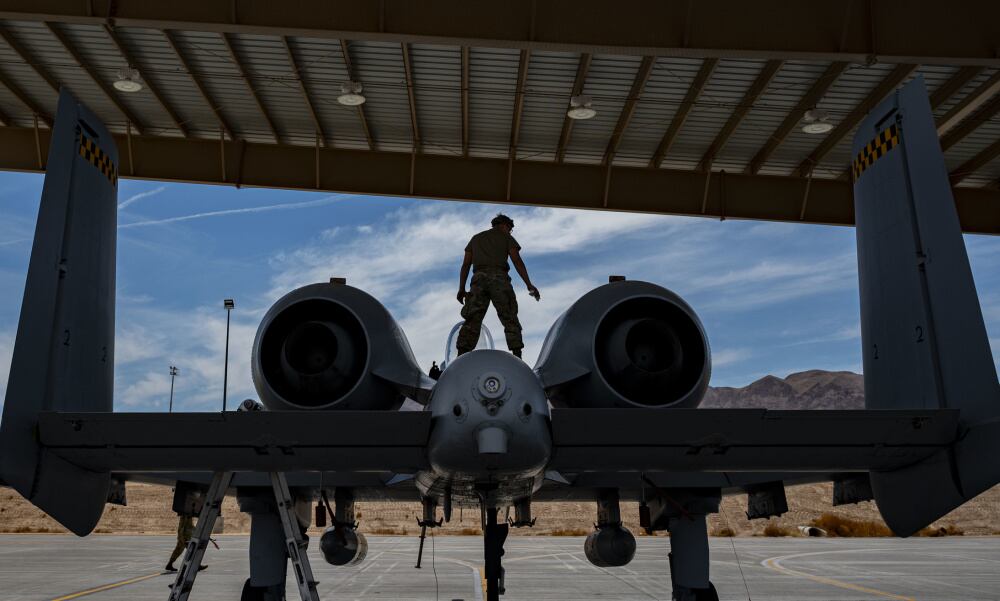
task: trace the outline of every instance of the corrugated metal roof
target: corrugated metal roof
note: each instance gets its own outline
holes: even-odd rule
[[[367,101],[360,110],[337,103],[342,85],[351,79],[340,39],[227,34],[236,56],[232,56],[221,34],[204,31],[170,31],[191,72],[187,70],[163,31],[123,26],[114,30],[146,80],[159,90],[163,103],[147,87],[135,94],[115,93],[115,99],[145,127],[144,135],[182,136],[164,102],[193,137],[218,138],[221,126],[216,110],[231,124],[237,137],[262,144],[275,144],[266,111],[282,144],[315,145],[318,130],[308,105],[311,101],[328,146],[369,150],[366,122],[375,151],[411,152],[414,140],[402,47],[397,42],[355,41],[347,43],[354,78],[362,83]],[[127,118],[42,22],[5,21],[1,24],[31,56],[30,65],[5,43],[0,42],[0,68],[43,112],[54,113],[57,95],[36,68],[68,87],[116,132],[124,131]],[[421,153],[463,154],[462,48],[417,43],[409,45]],[[511,48],[468,48],[468,155],[506,158],[509,152],[521,52]],[[516,159],[555,161],[581,54],[535,50],[529,56]],[[614,159],[615,165],[646,167],[675,116],[703,62],[699,59],[658,57],[639,95],[630,122],[622,134]],[[715,156],[711,169],[741,172],[830,65],[823,61],[792,60],[785,62]],[[662,163],[663,168],[694,170],[766,64],[764,60],[721,59]],[[565,154],[566,162],[596,164],[602,161],[642,62],[641,56],[593,54],[582,92],[592,98],[597,117],[573,123]],[[897,65],[852,63],[816,104],[836,126],[862,104]],[[55,24],[98,79],[110,87],[126,60],[101,25]],[[824,140],[826,136],[804,134],[797,125],[769,156],[759,173],[789,176]],[[945,152],[948,169],[955,169],[1000,139],[1000,119],[987,120]],[[851,130],[818,162],[814,177],[842,177],[850,157]],[[0,86],[0,110],[15,126],[32,127],[32,109],[7,89]],[[934,111],[940,117],[997,72],[986,67]],[[923,66],[919,70],[932,93],[958,72],[957,66]],[[961,182],[968,187],[995,184],[1000,177],[1000,162],[994,160]],[[195,83],[197,78],[210,98],[205,100]],[[288,50],[300,68],[301,84]]]

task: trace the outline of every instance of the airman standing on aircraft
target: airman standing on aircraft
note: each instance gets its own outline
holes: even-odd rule
[[[540,293],[531,282],[527,270],[519,253],[521,247],[511,235],[514,225],[513,219],[500,213],[491,222],[492,227],[473,236],[466,247],[460,274],[460,287],[456,299],[464,305],[461,314],[465,320],[457,339],[457,350],[459,355],[473,350],[479,340],[482,321],[491,301],[503,326],[508,347],[515,356],[520,357],[524,344],[522,338],[522,328],[518,318],[518,305],[509,274],[508,256],[526,285],[530,295],[539,301]],[[470,267],[475,267],[468,293],[466,288]]]

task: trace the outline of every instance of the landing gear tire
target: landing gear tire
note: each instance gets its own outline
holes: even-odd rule
[[[673,601],[719,601],[720,599],[714,585],[710,582],[708,587],[697,589],[691,589],[684,587],[675,587],[673,594]]]
[[[283,586],[261,587],[256,587],[251,585],[251,580],[248,578],[245,582],[242,590],[241,601],[285,601]]]
[[[695,601],[721,601],[713,584],[710,581],[709,587],[695,591]]]

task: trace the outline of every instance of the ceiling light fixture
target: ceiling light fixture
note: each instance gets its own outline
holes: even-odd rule
[[[140,73],[135,69],[130,66],[126,66],[118,71],[118,78],[113,84],[114,88],[122,92],[133,93],[142,90],[143,86],[141,80]]]
[[[341,104],[347,106],[358,106],[365,103],[366,99],[362,93],[363,87],[360,82],[352,81],[348,81],[341,86],[342,95],[338,96],[337,101]]]
[[[590,97],[585,95],[579,95],[571,98],[570,103],[570,108],[567,112],[568,117],[575,120],[585,120],[590,119],[596,116],[597,111],[591,107],[592,101]]]
[[[828,122],[829,116],[825,110],[814,108],[806,111],[803,117],[801,130],[806,133],[815,135],[828,133],[834,128],[833,124]]]

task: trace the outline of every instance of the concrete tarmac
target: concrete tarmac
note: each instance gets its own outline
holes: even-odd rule
[[[883,599],[934,601],[975,600],[1000,600],[1000,537],[955,537],[936,539],[711,538],[712,578],[723,600],[837,601]],[[159,573],[175,541],[171,536],[92,536],[84,539],[61,535],[0,535],[0,601],[127,601],[166,600],[172,576]],[[414,569],[418,538],[371,536],[368,559],[352,568],[335,568],[324,563],[314,548],[310,555],[322,600],[442,600],[482,601],[482,539],[478,537],[432,537],[426,541],[423,569]],[[640,537],[635,561],[622,568],[597,568],[586,562],[582,537],[511,537],[506,544],[506,601],[535,600],[670,600],[667,559],[669,537]],[[238,600],[247,572],[247,536],[219,536],[220,551],[210,547],[205,560],[210,567],[199,575],[190,599],[194,601]],[[299,599],[297,590],[290,581],[288,600]]]

